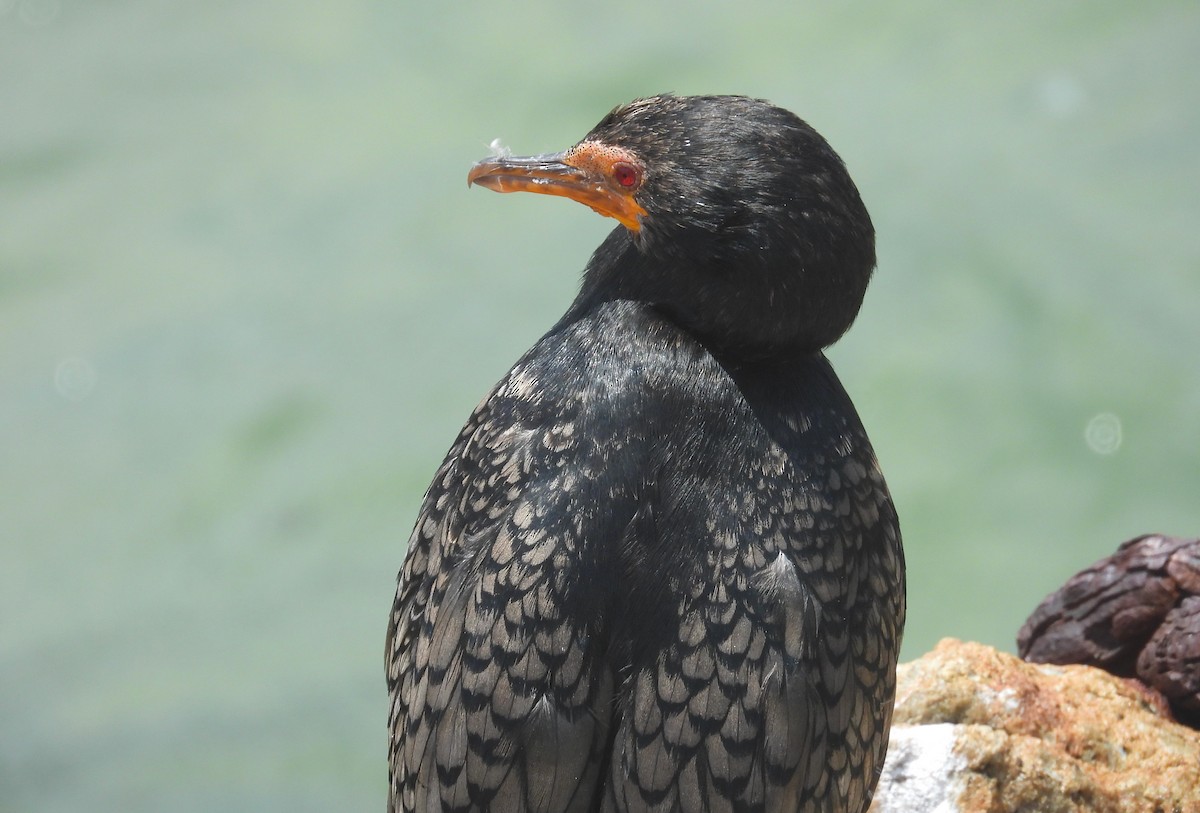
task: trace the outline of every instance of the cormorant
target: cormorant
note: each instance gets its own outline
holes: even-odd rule
[[[816,131],[787,110],[745,97],[662,95],[619,106],[565,153],[524,158],[497,156],[476,163],[467,180],[501,192],[526,191],[570,197],[621,223],[592,254],[577,298],[557,324],[522,357],[472,414],[434,477],[415,522],[392,611],[386,645],[391,811],[864,811],[885,755],[905,608],[903,556],[895,509],[856,411],[822,352],[855,320],[875,264],[873,225],[842,160]]]

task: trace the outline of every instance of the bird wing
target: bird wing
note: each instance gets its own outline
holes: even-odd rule
[[[391,703],[391,810],[573,811],[590,809],[608,731],[615,677],[602,649],[603,591],[598,584],[608,564],[585,544],[598,539],[597,549],[614,549],[636,509],[632,495],[609,469],[628,449],[626,416],[609,405],[596,409],[595,401],[624,396],[630,390],[617,380],[629,371],[588,368],[589,353],[577,341],[549,336],[517,365],[473,414],[436,475],[417,518],[391,616],[385,653]]]
[[[809,665],[789,656],[786,648],[811,646],[817,615],[801,596],[778,596],[781,611],[794,617],[757,618],[730,592],[717,588],[682,610],[674,641],[664,648],[652,667],[636,671],[615,739],[607,809],[626,811],[677,810],[688,811],[801,810],[813,791],[809,778],[823,774],[828,750],[821,734],[827,725],[825,707]],[[760,587],[767,592],[783,592],[799,585],[792,576],[791,584]],[[788,644],[780,647],[777,635],[780,626],[797,627],[787,630]],[[755,575],[761,580],[776,578],[772,566]]]
[[[647,545],[637,572],[659,575],[652,581],[631,581],[641,622],[635,633],[657,629],[658,637],[633,654],[629,680],[618,693],[605,811],[862,811],[867,807],[885,752],[904,604],[902,555],[895,512],[871,448],[844,391],[823,359],[815,358],[765,375],[745,376],[699,361],[689,377],[708,395],[665,413],[688,416],[689,432],[664,430],[657,448],[687,462],[650,460],[658,493],[645,500],[654,506],[654,524],[628,536],[626,555],[637,555],[636,544]],[[668,391],[687,393],[686,383]]]

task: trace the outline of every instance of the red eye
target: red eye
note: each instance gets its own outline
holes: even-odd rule
[[[640,169],[632,164],[624,162],[615,162],[612,167],[612,176],[616,183],[622,187],[628,189],[636,188],[640,184],[641,178],[641,173]]]

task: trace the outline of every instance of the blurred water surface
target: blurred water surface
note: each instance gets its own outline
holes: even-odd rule
[[[474,404],[568,304],[585,258],[612,225],[580,207],[532,196],[505,198],[465,188],[465,171],[496,136],[521,153],[561,149],[615,104],[651,92],[739,92],[768,97],[808,118],[845,157],[877,222],[880,268],[856,328],[830,353],[873,437],[901,513],[910,567],[909,658],[948,634],[1009,648],[1025,614],[1065,577],[1138,532],[1200,533],[1200,48],[1200,7],[1193,3],[956,4],[612,3],[573,10],[542,2],[431,4],[9,0],[0,1],[0,772],[0,811],[382,810],[384,791],[383,633],[395,576],[418,500],[441,456]]]

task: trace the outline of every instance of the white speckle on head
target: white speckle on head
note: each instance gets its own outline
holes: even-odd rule
[[[501,139],[497,137],[492,140],[488,146],[491,153],[494,157],[504,158],[512,155],[511,149],[506,146],[502,143]]]

